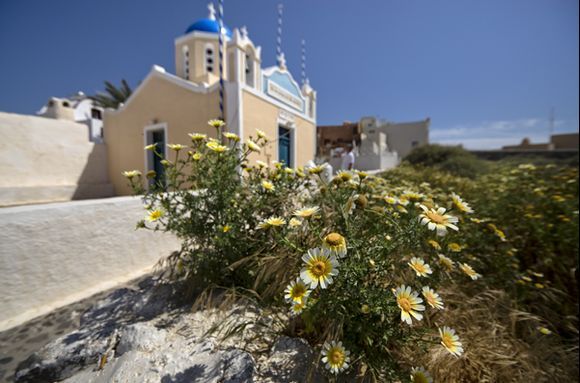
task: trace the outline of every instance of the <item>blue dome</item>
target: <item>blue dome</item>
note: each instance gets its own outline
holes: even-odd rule
[[[219,33],[219,25],[218,21],[208,18],[204,18],[206,19],[201,19],[190,25],[187,29],[185,33],[187,34],[194,31],[199,31],[213,33]],[[231,38],[232,34],[229,28],[224,25],[224,32],[227,36]]]

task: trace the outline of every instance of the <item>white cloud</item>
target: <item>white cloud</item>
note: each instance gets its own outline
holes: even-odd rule
[[[438,129],[434,126],[430,132],[430,142],[448,145],[458,145],[460,144],[469,149],[499,149],[505,145],[514,145],[519,144],[525,136],[530,139],[532,143],[548,142],[549,138],[549,125],[548,121],[536,118],[529,118],[525,119],[492,121],[486,121],[473,124],[466,124],[445,128]],[[563,121],[556,121],[554,126],[559,126],[563,125]]]

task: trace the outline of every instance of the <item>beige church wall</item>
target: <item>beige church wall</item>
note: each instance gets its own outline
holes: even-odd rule
[[[207,125],[207,121],[219,116],[218,91],[209,94],[201,93],[195,93],[163,79],[156,77],[151,77],[134,95],[120,111],[105,111],[104,135],[109,157],[109,177],[117,195],[131,195],[132,193],[122,172],[128,170],[138,170],[145,173],[144,132],[145,127],[158,123],[167,123],[167,143],[192,144],[188,134],[194,132],[204,133],[215,137],[216,130]]]
[[[265,132],[270,139],[270,143],[264,147],[260,154],[254,154],[250,157],[252,161],[260,160],[269,163],[278,159],[277,139],[278,135],[278,119],[281,108],[247,91],[242,91],[243,103],[243,114],[244,140],[252,136],[256,137],[256,130],[259,129]],[[293,145],[296,145],[294,166],[304,166],[309,161],[314,159],[316,142],[316,125],[298,116],[294,115],[294,136]]]
[[[79,300],[149,272],[159,259],[168,255],[179,248],[179,242],[175,236],[166,233],[135,229],[136,222],[144,217],[145,213],[141,200],[135,197],[119,197],[106,199],[0,208],[0,300],[0,331],[4,330],[65,305]]]
[[[88,129],[86,125],[69,121],[0,112],[0,206],[7,206],[36,203],[41,203],[82,199],[107,197],[113,194],[112,186],[108,182],[106,149],[103,145],[90,142]]]

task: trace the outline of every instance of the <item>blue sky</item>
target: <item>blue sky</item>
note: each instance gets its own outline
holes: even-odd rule
[[[283,47],[289,67],[298,80],[300,76],[300,39],[307,40],[307,71],[312,85],[318,92],[318,124],[337,124],[347,120],[354,121],[365,115],[374,115],[393,121],[410,121],[431,117],[431,141],[454,144],[461,143],[470,148],[496,148],[502,145],[517,143],[526,135],[536,142],[547,140],[550,109],[555,107],[556,133],[578,131],[579,101],[578,0],[493,0],[477,1],[455,0],[285,0]],[[173,42],[194,20],[207,16],[206,0],[102,0],[98,1],[62,0],[56,1],[0,0],[0,111],[31,114],[40,108],[50,96],[65,96],[80,90],[90,94],[102,88],[102,80],[117,82],[123,77],[136,87],[155,63],[174,71]],[[276,1],[256,0],[225,0],[225,21],[230,28],[246,25],[254,42],[261,47],[264,66],[274,65],[275,58]]]

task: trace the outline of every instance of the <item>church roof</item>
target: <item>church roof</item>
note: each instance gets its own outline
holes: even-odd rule
[[[218,21],[210,18],[205,18],[197,21],[190,25],[185,32],[186,34],[195,31],[199,31],[213,33],[219,33],[219,25]],[[229,37],[233,36],[231,30],[224,25],[224,34]]]

